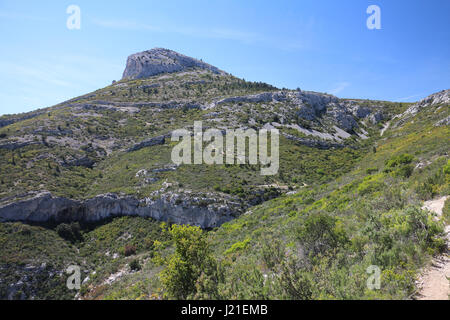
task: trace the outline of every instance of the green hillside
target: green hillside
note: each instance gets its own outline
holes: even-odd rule
[[[179,226],[169,219],[158,221],[145,217],[130,217],[125,211],[97,222],[74,221],[68,212],[62,213],[67,221],[14,221],[9,217],[0,219],[0,299],[7,299],[412,299],[417,293],[417,277],[433,256],[447,252],[444,227],[450,220],[450,199],[446,202],[442,218],[422,209],[424,201],[450,195],[450,146],[448,89],[416,104],[364,100],[340,99],[324,94],[276,88],[268,84],[245,81],[228,74],[197,68],[190,68],[179,72],[164,73],[137,80],[121,80],[107,87],[52,107],[25,114],[0,116],[0,210],[25,203],[29,199],[46,191],[55,197],[83,201],[108,193],[150,200],[182,194],[191,201],[183,204],[195,209],[225,200],[236,204],[233,220],[216,227],[203,230],[195,226]],[[170,133],[178,128],[192,130],[195,121],[202,121],[204,128],[232,129],[243,128],[277,128],[280,132],[280,168],[275,176],[260,175],[261,165],[174,165],[170,158],[175,142],[170,141]],[[83,284],[79,292],[67,290],[68,265],[81,266]],[[366,285],[374,266],[380,270],[380,289],[371,289]],[[145,146],[149,140],[158,142]]]

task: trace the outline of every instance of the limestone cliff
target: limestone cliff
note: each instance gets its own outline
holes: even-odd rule
[[[206,229],[216,227],[232,219],[241,211],[240,204],[235,202],[231,198],[218,200],[207,195],[201,195],[166,193],[154,199],[150,198],[139,199],[129,196],[120,196],[114,193],[99,195],[89,200],[74,200],[62,197],[54,197],[48,192],[42,192],[30,198],[6,204],[0,206],[0,222],[12,221],[33,222],[41,223],[50,221],[59,222],[81,221],[86,222],[95,222],[104,220],[111,217],[120,216],[133,216],[150,217],[160,221],[170,221],[174,223],[195,225]]]
[[[123,74],[123,79],[137,79],[146,78],[163,73],[170,73],[183,71],[189,68],[199,68],[208,70],[218,74],[224,74],[224,72],[215,67],[204,62],[178,53],[171,50],[160,48],[154,48],[154,49],[130,55],[127,60],[126,68]]]

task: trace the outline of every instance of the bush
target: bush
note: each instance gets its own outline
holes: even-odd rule
[[[136,271],[137,271],[141,270],[141,266],[139,260],[137,259],[133,259],[130,263],[129,265],[131,270]]]
[[[315,283],[314,275],[310,272],[308,272],[306,267],[303,264],[303,262],[293,258],[289,258],[286,262],[282,264],[280,279],[281,286],[287,298],[293,300],[311,300],[313,297],[314,281]]]
[[[402,154],[397,156],[396,156],[387,161],[386,161],[385,165],[384,172],[389,173],[390,173],[394,176],[402,177],[407,178],[411,175],[413,171],[413,167],[410,163],[412,162],[414,158],[412,155],[406,154]]]
[[[360,196],[378,191],[382,189],[384,185],[384,184],[381,180],[382,176],[380,175],[374,175],[366,177],[359,185],[358,184],[357,191]]]
[[[332,249],[338,248],[339,246],[348,242],[347,236],[341,222],[336,218],[323,213],[319,213],[310,215],[301,226],[298,231],[298,239],[305,245],[305,250],[313,255],[323,254]]]
[[[171,237],[175,244],[175,252],[168,258],[165,269],[161,272],[160,277],[167,297],[178,299],[187,299],[188,297],[207,296],[214,298],[218,297],[219,268],[217,263],[211,254],[206,235],[199,227],[172,225],[169,231]]]
[[[447,197],[447,198],[444,205],[442,214],[444,218],[444,221],[448,224],[450,224],[450,197]]]
[[[268,269],[274,271],[281,263],[284,259],[285,255],[285,249],[284,245],[280,240],[276,239],[270,238],[263,243],[262,250],[261,255],[262,253],[262,260],[265,264]]]
[[[135,254],[136,252],[136,246],[132,245],[126,245],[124,248],[124,255],[127,257]]]
[[[432,198],[436,195],[442,192],[442,188],[449,184],[448,183],[449,176],[445,174],[445,170],[446,166],[444,166],[443,170],[440,169],[434,174],[430,176],[423,182],[416,186],[415,190],[416,192],[422,200],[428,200]]]
[[[387,160],[385,164],[385,168],[394,168],[402,165],[409,164],[413,161],[414,157],[411,155],[404,153],[406,154],[401,154],[397,156],[392,157],[391,159]]]
[[[367,174],[372,174],[378,172],[378,169],[373,167],[374,168],[367,168],[366,171]]]
[[[74,222],[70,224],[68,224],[64,223],[60,224],[56,227],[56,231],[60,237],[73,243],[84,240],[81,234],[81,230],[80,226],[78,222]]]
[[[404,165],[398,169],[394,171],[393,170],[393,175],[400,177],[402,177],[406,178],[410,177],[413,171],[414,170],[412,165]]]
[[[234,243],[230,248],[225,251],[225,254],[228,254],[243,250],[247,248],[251,240],[250,239],[246,239],[246,240]]]
[[[449,159],[447,163],[443,168],[443,172],[446,176],[449,175],[450,177],[450,161]]]

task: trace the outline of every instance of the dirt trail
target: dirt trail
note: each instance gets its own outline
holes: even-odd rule
[[[418,286],[421,288],[417,298],[419,300],[449,300],[450,290],[449,282],[450,276],[450,259],[449,255],[450,251],[450,226],[446,226],[445,230],[447,233],[447,252],[440,256],[433,259],[431,266],[426,269],[418,282]],[[434,212],[441,217],[444,204],[448,196],[438,199],[425,202],[423,208]]]
[[[380,136],[383,136],[384,132],[389,128],[390,124],[390,122],[387,122],[383,127],[380,132]]]

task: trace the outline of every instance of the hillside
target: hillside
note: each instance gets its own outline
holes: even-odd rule
[[[77,297],[101,299],[139,298],[306,299],[411,299],[417,290],[416,277],[432,257],[446,251],[444,224],[450,222],[449,201],[445,204],[443,217],[437,220],[428,212],[421,209],[424,201],[448,195],[450,187],[449,149],[450,89],[436,93],[415,104],[337,98],[329,94],[276,88],[268,84],[239,79],[211,65],[169,50],[158,48],[129,56],[122,80],[109,86],[51,107],[28,113],[0,117],[0,257],[0,298],[73,298],[76,293],[65,288],[65,267],[74,264],[82,266],[84,283]],[[175,143],[170,140],[172,131],[179,129],[193,130],[194,121],[202,121],[204,129],[278,129],[280,133],[280,168],[275,176],[260,175],[260,165],[175,165],[170,158]],[[206,246],[205,260],[210,262],[203,272],[195,271],[181,293],[169,285],[179,244],[180,237]],[[382,269],[380,290],[367,290],[367,267],[374,265]],[[169,227],[174,223],[202,227],[179,229]],[[192,255],[180,255],[188,263]]]

